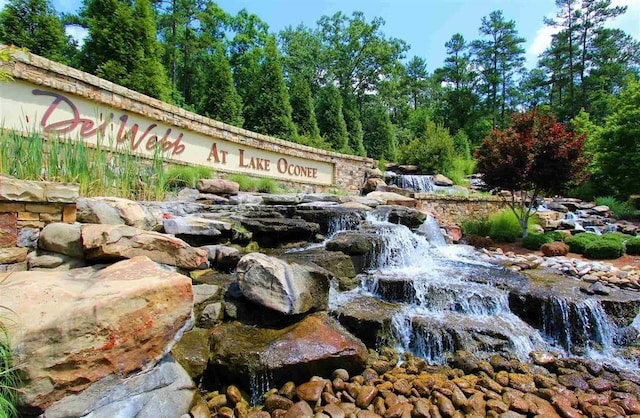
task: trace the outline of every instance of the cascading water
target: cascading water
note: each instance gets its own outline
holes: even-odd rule
[[[361,287],[354,291],[341,293],[339,297],[332,296],[332,308],[347,304],[350,298],[373,296],[396,305],[389,324],[387,343],[396,343],[399,349],[411,352],[433,363],[443,363],[449,354],[458,349],[470,351],[482,356],[498,353],[526,360],[532,350],[558,351],[595,357],[614,356],[616,327],[609,323],[601,304],[595,299],[573,300],[555,297],[543,308],[540,331],[525,322],[510,310],[508,289],[523,285],[528,281],[523,277],[493,265],[477,261],[475,251],[462,246],[445,245],[435,235],[440,230],[431,218],[415,234],[402,225],[392,224],[379,216],[369,215],[359,230],[380,236],[380,243],[369,258],[366,272],[361,275]]]
[[[461,275],[460,259],[469,267],[475,262],[461,251],[456,254],[439,251],[445,244],[436,222],[431,218],[419,229],[430,232],[423,235],[415,234],[404,226],[369,216],[366,225],[360,229],[380,235],[382,243],[369,260],[368,271],[362,281],[361,293],[372,294],[390,301],[404,302],[392,318],[390,334],[402,350],[410,351],[432,362],[442,363],[448,353],[461,348],[479,352],[498,350],[509,351],[521,358],[526,358],[530,351],[545,344],[537,331],[509,311],[507,292],[488,284],[478,283],[467,280],[468,272]]]
[[[387,180],[390,184],[419,193],[425,193],[434,192],[435,187],[432,175],[406,175],[391,173],[387,173]]]

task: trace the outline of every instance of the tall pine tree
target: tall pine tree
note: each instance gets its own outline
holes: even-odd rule
[[[12,45],[27,49],[31,52],[59,62],[68,63],[68,52],[70,45],[69,39],[60,20],[50,5],[49,0],[10,0],[0,13],[0,43]]]
[[[101,77],[155,98],[168,101],[171,97],[171,88],[169,80],[160,60],[162,49],[156,38],[156,27],[153,9],[149,0],[136,0],[131,4],[125,0],[85,0],[82,13],[88,23],[88,36],[83,46],[83,54],[81,60],[82,69]]]

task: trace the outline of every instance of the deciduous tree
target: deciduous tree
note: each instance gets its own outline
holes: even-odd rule
[[[584,180],[587,161],[583,156],[584,136],[569,130],[552,115],[534,110],[529,112],[514,115],[512,126],[502,130],[494,130],[485,140],[476,153],[477,169],[484,175],[483,179],[488,186],[509,190],[512,198],[506,201],[522,225],[523,237],[527,235],[527,221],[535,209],[535,202],[542,193],[553,194],[560,193]]]

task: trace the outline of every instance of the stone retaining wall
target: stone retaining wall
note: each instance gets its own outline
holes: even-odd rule
[[[418,202],[418,208],[429,212],[434,215],[439,224],[445,226],[459,225],[464,221],[470,219],[477,219],[484,218],[505,208],[506,204],[501,198],[490,196],[477,197],[424,194],[415,194],[414,197]]]
[[[35,246],[40,230],[49,223],[54,222],[74,223],[76,219],[76,205],[79,189],[78,185],[19,180],[0,175],[0,272],[27,270],[26,259],[29,248]]]
[[[4,83],[0,93],[0,106],[3,110],[3,127],[21,131],[33,129],[46,135],[63,136],[95,145],[101,136],[109,136],[109,147],[127,148],[131,152],[150,158],[158,147],[164,147],[166,161],[194,165],[202,165],[224,173],[240,173],[312,186],[313,191],[319,192],[338,187],[357,193],[362,185],[366,168],[374,166],[374,160],[317,149],[253,132],[213,120],[152,98],[92,75],[30,53],[13,51],[14,62],[0,65],[14,76],[14,81]]]

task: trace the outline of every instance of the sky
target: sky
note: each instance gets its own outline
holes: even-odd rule
[[[543,17],[555,17],[556,10],[554,0],[216,0],[217,4],[224,10],[234,15],[243,8],[257,15],[268,24],[271,32],[277,32],[289,26],[296,27],[301,23],[314,29],[320,17],[341,11],[349,16],[355,11],[362,11],[368,22],[375,17],[382,17],[385,21],[382,31],[386,36],[402,39],[411,46],[406,58],[417,56],[425,58],[429,72],[443,65],[446,56],[445,43],[458,31],[468,41],[480,38],[478,31],[483,16],[488,16],[493,10],[502,10],[506,19],[515,21],[519,35],[525,39],[526,64],[529,69],[535,67],[538,55],[542,53],[550,43],[554,29],[543,24]],[[610,27],[620,28],[640,41],[640,0],[613,0],[613,5],[628,5],[627,12],[610,23]],[[72,13],[77,10],[80,0],[53,0],[53,8],[60,12]],[[1,9],[8,0],[0,0]]]

